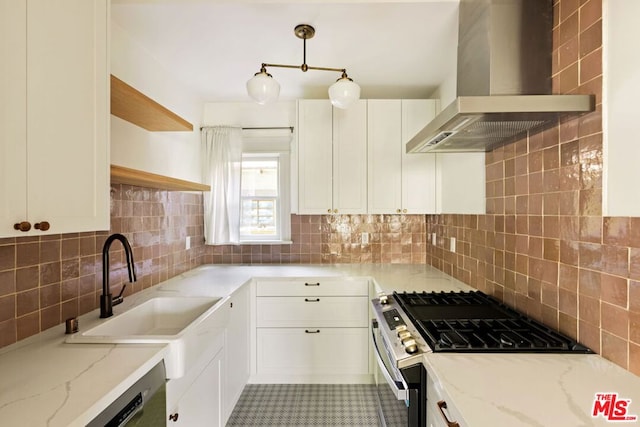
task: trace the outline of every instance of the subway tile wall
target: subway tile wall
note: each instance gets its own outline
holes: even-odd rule
[[[602,0],[559,0],[554,3],[553,93],[594,93],[597,98],[597,111],[576,119],[563,121],[557,126],[542,133],[495,150],[486,156],[487,215],[441,215],[428,217],[428,233],[437,233],[437,246],[428,246],[426,262],[488,293],[579,340],[618,365],[640,376],[640,218],[602,217],[602,210]],[[450,237],[456,237],[458,250],[455,254],[446,250]]]
[[[206,263],[217,264],[235,264],[240,263],[263,264],[287,264],[380,263],[424,263],[426,254],[426,221],[424,215],[291,215],[292,245],[278,245],[206,246]],[[362,233],[367,233],[368,243],[362,242]]]
[[[102,284],[102,246],[109,233],[123,233],[132,245],[138,281],[126,288],[125,295],[140,291],[201,264],[204,258],[202,195],[154,190],[115,184],[111,189],[111,231],[76,233],[33,237],[0,239],[0,348],[64,322],[66,318],[83,314],[97,308]],[[115,241],[110,250],[110,281],[112,292],[117,293],[128,280],[121,243]],[[191,235],[191,250],[185,250],[185,238]]]

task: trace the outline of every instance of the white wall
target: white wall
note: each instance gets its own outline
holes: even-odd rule
[[[454,64],[450,73],[446,74],[448,76],[440,85],[429,97],[429,99],[438,99],[440,100],[438,112],[441,111],[454,101],[457,95],[457,68],[456,64]]]
[[[111,26],[111,73],[193,124],[194,128],[193,132],[151,132],[111,115],[111,163],[118,165],[196,182],[201,182],[200,161],[200,129],[204,102],[186,88],[163,68],[144,47],[135,42],[125,31],[112,21]]]
[[[295,101],[282,101],[270,105],[264,106],[251,102],[229,102],[205,103],[204,110],[203,124],[207,126],[224,125],[246,127],[286,127],[295,126],[296,120],[296,105]]]

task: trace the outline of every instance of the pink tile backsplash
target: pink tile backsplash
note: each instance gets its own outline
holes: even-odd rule
[[[636,280],[640,277],[640,219],[602,216],[602,39],[602,0],[559,0],[554,3],[555,19],[554,38],[553,85],[555,93],[595,93],[597,102],[597,111],[578,118],[561,120],[558,126],[488,153],[486,159],[487,215],[436,215],[427,217],[427,232],[439,236],[438,245],[427,247],[427,262],[479,289],[494,295],[516,308],[577,339],[620,366],[640,376],[640,294]],[[453,254],[446,250],[451,236],[464,251]]]
[[[288,264],[381,263],[425,263],[425,252],[426,224],[424,215],[292,215],[291,220],[293,244],[277,245],[206,246],[206,263],[223,264],[249,263],[254,264]],[[369,243],[363,245],[361,236],[363,232],[368,233]]]
[[[128,286],[125,295],[140,291],[201,264],[204,258],[202,207],[202,196],[198,194],[171,192],[114,184],[111,189],[111,231],[75,233],[34,237],[0,239],[0,346],[5,346],[62,323],[68,317],[80,315],[97,308],[102,284],[102,245],[110,233],[124,233],[132,245],[138,278],[137,282]],[[122,247],[116,242],[110,247],[111,266],[110,283],[116,293],[127,280]],[[191,236],[192,246],[188,251],[184,249],[186,236]]]

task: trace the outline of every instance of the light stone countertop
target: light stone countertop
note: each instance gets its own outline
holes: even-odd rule
[[[618,392],[621,398],[632,399],[629,412],[640,416],[640,378],[595,355],[543,355],[431,354],[424,357],[428,372],[444,390],[447,400],[463,410],[464,426],[504,426],[606,425],[590,417],[595,392]],[[0,424],[8,426],[83,426],[164,357],[166,349],[163,345],[127,345],[65,344],[64,325],[59,325],[35,336],[0,350]],[[179,295],[190,296],[228,296],[252,278],[279,277],[373,277],[377,289],[386,292],[405,291],[471,290],[468,286],[427,265],[410,265],[344,264],[346,265],[201,266],[139,293],[126,297],[124,303],[113,308],[116,315],[155,296]],[[90,328],[101,321],[96,310],[79,318],[81,330]]]
[[[460,410],[463,419],[458,419],[461,427],[508,426],[512,427],[527,426],[543,427],[564,426],[598,426],[613,425],[602,416],[592,417],[596,393],[618,393],[618,399],[631,399],[627,414],[637,416],[636,421],[612,423],[616,425],[640,426],[640,378],[596,354],[451,354],[433,353],[424,357],[427,368],[447,403]]]

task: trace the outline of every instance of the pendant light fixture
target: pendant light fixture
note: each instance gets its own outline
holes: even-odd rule
[[[340,72],[341,76],[334,84],[330,86],[328,92],[332,105],[338,108],[346,109],[352,104],[360,98],[360,87],[349,78],[345,69],[339,68],[315,67],[306,65],[306,40],[312,38],[315,34],[315,30],[312,26],[305,24],[301,24],[294,27],[294,32],[297,37],[303,40],[303,61],[302,65],[290,65],[262,63],[259,72],[254,75],[246,84],[248,95],[259,104],[263,105],[276,101],[279,95],[280,85],[266,70],[267,67],[292,68],[298,68],[304,72],[311,70],[329,71]]]

